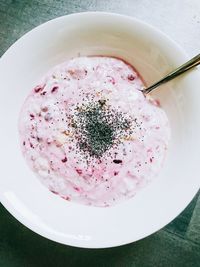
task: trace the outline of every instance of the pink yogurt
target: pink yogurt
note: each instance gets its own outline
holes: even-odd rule
[[[144,85],[141,79],[133,68],[121,60],[109,57],[78,57],[60,64],[49,71],[29,94],[22,108],[19,123],[20,140],[23,154],[30,167],[37,175],[41,181],[49,190],[67,200],[77,202],[81,204],[105,207],[110,206],[133,197],[137,191],[158,175],[165,157],[170,134],[169,123],[165,113],[154,100],[145,97],[140,91]],[[77,138],[72,123],[72,117],[76,122],[77,107],[82,107],[91,103],[96,103],[100,100],[106,101],[106,106],[120,113],[132,123],[131,129],[125,134],[120,135],[119,140],[115,140],[115,145],[111,145],[104,153],[97,158],[80,149]]]

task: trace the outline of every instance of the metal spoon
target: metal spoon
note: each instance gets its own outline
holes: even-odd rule
[[[143,89],[142,91],[144,94],[148,94],[149,93],[156,88],[161,85],[177,77],[187,71],[191,69],[200,64],[200,54],[198,54],[198,55],[194,57],[190,60],[185,63],[168,74],[160,80],[152,85],[148,87]]]

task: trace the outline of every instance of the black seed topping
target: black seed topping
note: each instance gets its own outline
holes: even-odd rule
[[[118,111],[113,109],[107,104],[105,99],[94,102],[90,102],[82,105],[81,106],[77,105],[75,114],[71,118],[71,125],[74,131],[74,135],[77,143],[77,147],[83,152],[91,157],[101,158],[105,152],[109,151],[112,147],[116,147],[121,141],[120,139],[130,134],[130,130],[131,122],[126,115]]]
[[[118,164],[122,163],[122,160],[115,159],[112,161],[116,164]]]

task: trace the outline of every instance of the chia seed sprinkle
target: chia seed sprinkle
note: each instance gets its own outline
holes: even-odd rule
[[[131,134],[131,122],[130,118],[127,118],[127,115],[112,108],[107,104],[105,99],[94,102],[90,102],[86,104],[82,104],[81,106],[77,106],[76,111],[73,118],[71,118],[72,124],[71,124],[74,128],[74,135],[77,142],[77,147],[88,156],[95,158],[101,158],[105,152],[114,146],[116,147],[121,141],[119,140],[123,137]]]

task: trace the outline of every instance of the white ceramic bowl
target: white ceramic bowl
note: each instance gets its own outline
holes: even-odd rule
[[[68,202],[53,194],[41,184],[29,168],[23,158],[20,150],[17,125],[19,112],[23,102],[29,91],[40,77],[53,66],[69,58],[79,55],[106,55],[120,57],[133,64],[142,75],[146,82],[150,84],[175,67],[187,60],[187,56],[179,46],[158,30],[144,23],[132,18],[115,14],[98,13],[79,13],[58,18],[48,22],[32,30],[10,47],[0,60],[0,83],[1,87],[0,110],[1,129],[0,134],[0,165],[1,169],[0,182],[0,198],[2,203],[10,213],[26,226],[42,236],[61,243],[79,247],[98,248],[117,246],[135,241],[150,235],[167,224],[179,214],[193,198],[200,185],[199,172],[199,135],[200,125],[199,121],[200,107],[199,102],[200,92],[199,88],[200,78],[197,70],[184,76],[157,90],[155,94],[161,101],[163,107],[166,111],[171,124],[172,136],[167,158],[164,167],[159,176],[148,186],[131,199],[113,207],[107,208],[100,208],[84,206]]]

